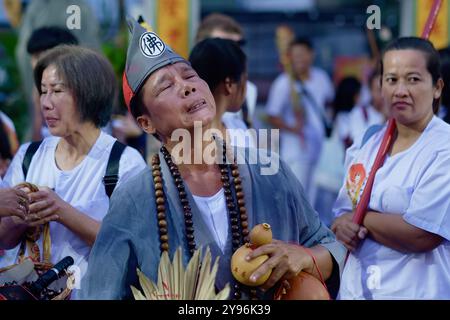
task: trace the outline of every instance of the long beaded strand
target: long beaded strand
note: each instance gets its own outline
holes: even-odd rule
[[[227,208],[229,213],[232,236],[232,249],[234,253],[243,243],[249,242],[248,236],[249,234],[248,225],[248,217],[246,212],[244,194],[237,164],[234,161],[231,165],[227,165],[226,148],[225,142],[223,145],[223,163],[219,164],[221,175],[221,180],[223,185]],[[161,151],[168,166],[175,183],[184,212],[185,230],[190,255],[192,256],[196,247],[191,209],[189,203],[182,178],[176,165],[173,161],[170,154],[167,149],[163,146]],[[160,248],[161,252],[169,250],[169,241],[167,229],[167,224],[165,208],[165,198],[163,189],[161,169],[159,155],[155,154],[152,159],[152,172],[155,188],[155,196],[160,242]],[[235,283],[233,287],[234,290],[233,299],[241,299],[241,284]],[[231,174],[237,200],[238,211],[236,211],[236,206],[232,194],[229,172],[229,168],[231,168]],[[250,289],[250,298],[255,299],[257,293],[255,289]]]

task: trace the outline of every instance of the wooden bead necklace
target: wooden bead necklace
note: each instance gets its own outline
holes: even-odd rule
[[[241,179],[236,161],[230,164],[227,163],[227,151],[225,143],[223,143],[223,162],[219,164],[221,176],[229,218],[232,236],[232,251],[234,252],[243,244],[249,242],[248,218],[245,206],[245,202]],[[190,256],[192,256],[196,248],[192,213],[187,196],[181,175],[169,152],[164,145],[160,150],[169,169],[178,192],[179,197],[184,213],[186,239],[188,246]],[[163,187],[163,181],[161,168],[159,154],[155,154],[152,159],[152,172],[155,190],[155,196],[160,242],[160,252],[169,251],[169,241],[166,216],[165,197]],[[240,299],[241,295],[242,285],[235,283],[233,286],[233,299]],[[257,289],[249,289],[249,295],[251,299],[257,299]],[[234,186],[234,195],[237,201],[237,206],[234,200],[232,186]],[[230,170],[232,179],[230,183]]]

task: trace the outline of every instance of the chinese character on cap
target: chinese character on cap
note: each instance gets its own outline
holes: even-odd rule
[[[167,65],[179,62],[184,62],[188,64],[190,63],[175,52],[155,33],[147,30],[134,19],[128,19],[130,30],[132,34],[127,53],[126,65],[123,77],[123,92],[126,105],[130,113],[133,106],[134,98],[148,77],[154,72]]]

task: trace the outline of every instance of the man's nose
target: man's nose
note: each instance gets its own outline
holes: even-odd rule
[[[192,93],[196,92],[196,87],[191,84],[184,82],[183,89],[184,96],[188,96]]]

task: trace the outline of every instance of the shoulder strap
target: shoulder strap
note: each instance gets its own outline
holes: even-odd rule
[[[30,144],[27,149],[22,163],[22,168],[24,176],[24,180],[26,180],[29,167],[30,167],[31,162],[34,155],[38,149],[42,142],[42,140],[38,141],[35,141]]]
[[[120,159],[123,152],[126,147],[125,145],[116,140],[111,150],[107,166],[105,175],[103,179],[103,182],[105,186],[105,191],[109,198],[110,198],[115,188],[118,181],[119,165]]]
[[[383,128],[384,125],[380,124],[376,124],[369,127],[366,131],[363,137],[360,147],[362,148],[365,144],[370,138],[372,136],[376,133]]]
[[[332,125],[328,119],[325,110],[321,108],[320,107],[315,99],[306,87],[302,81],[297,80],[300,84],[300,89],[301,93],[312,105],[312,109],[319,117],[323,124],[325,132],[326,137],[330,137],[332,132]]]

